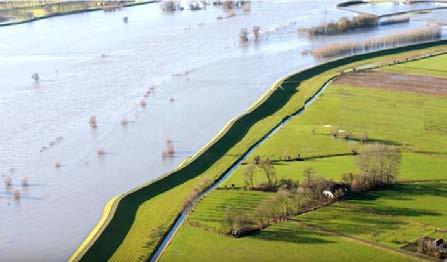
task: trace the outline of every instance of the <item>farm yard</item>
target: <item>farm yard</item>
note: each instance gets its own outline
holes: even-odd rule
[[[447,71],[443,71],[442,66],[447,60],[447,54],[369,70],[346,73],[332,83],[303,114],[291,120],[253,151],[247,159],[219,187],[197,203],[162,257],[161,261],[204,261],[221,256],[232,260],[255,259],[266,262],[274,253],[274,259],[316,261],[326,261],[328,252],[341,261],[357,261],[361,259],[388,261],[423,259],[428,257],[404,250],[405,246],[414,244],[419,237],[447,238],[447,211],[444,206],[447,201],[447,109],[445,88],[447,81]],[[344,174],[356,174],[360,172],[358,153],[363,147],[378,143],[400,149],[401,158],[396,183],[364,193],[354,195],[316,209],[275,222],[264,228],[239,238],[227,236],[224,229],[229,209],[233,209],[239,220],[247,219],[236,212],[255,215],[257,208],[274,195],[279,193],[248,190],[247,174],[251,164],[262,159],[269,159],[276,170],[275,179],[301,181],[307,178],[310,167],[313,175],[341,182]],[[256,185],[267,184],[269,180],[262,168],[255,168],[251,183]]]

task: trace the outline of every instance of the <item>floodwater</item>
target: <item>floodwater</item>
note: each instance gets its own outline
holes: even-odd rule
[[[402,25],[395,25],[332,38],[309,39],[297,37],[297,27],[314,25],[354,14],[335,9],[336,0],[282,1],[257,1],[253,3],[251,12],[220,20],[215,18],[224,14],[220,8],[212,7],[202,11],[186,11],[163,15],[157,3],[139,6],[112,13],[95,12],[58,17],[0,29],[0,175],[12,177],[12,187],[0,186],[0,261],[59,261],[67,259],[98,221],[105,203],[114,196],[156,178],[175,167],[185,158],[192,155],[204,145],[231,119],[247,109],[275,81],[287,73],[309,67],[320,62],[301,54],[303,50],[325,42],[364,38],[370,36],[387,34],[426,23],[421,19]],[[260,25],[263,38],[258,42],[242,46],[237,42],[241,27],[250,27]],[[172,139],[176,152],[175,157],[165,159],[161,156],[167,139]],[[90,115],[97,115],[97,129],[92,129],[88,122]],[[29,187],[21,187],[20,182],[24,176],[29,177]],[[146,99],[146,107],[141,107],[140,102],[149,89],[151,93]],[[40,76],[40,84],[33,83],[32,74],[37,72]],[[12,193],[17,190],[21,195],[20,201],[14,200]],[[119,123],[125,116],[130,123],[124,127]],[[129,24],[122,23],[123,16],[129,16]],[[104,148],[105,155],[97,155],[98,148]],[[56,160],[62,165],[58,168],[54,167]]]
[[[353,10],[358,12],[362,12],[371,13],[377,15],[384,15],[394,13],[415,11],[416,10],[432,9],[441,7],[446,9],[447,3],[435,2],[430,2],[425,2],[406,3],[402,2],[388,2],[366,3],[351,6],[346,9]]]

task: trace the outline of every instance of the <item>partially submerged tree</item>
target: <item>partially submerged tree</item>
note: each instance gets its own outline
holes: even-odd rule
[[[248,35],[249,35],[247,28],[242,28],[239,35],[240,42],[243,42],[244,43],[249,41]]]
[[[254,26],[253,29],[253,37],[255,38],[252,38],[256,41],[258,41],[260,38],[260,27],[258,26]]]

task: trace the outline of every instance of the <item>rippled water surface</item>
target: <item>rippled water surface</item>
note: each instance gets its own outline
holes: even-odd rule
[[[297,27],[315,25],[353,14],[335,9],[336,1],[332,0],[305,0],[301,1],[258,1],[253,3],[251,12],[222,20],[215,19],[223,13],[221,9],[212,7],[203,11],[186,11],[164,15],[157,4],[134,7],[111,13],[96,12],[58,17],[0,29],[0,175],[13,177],[13,185],[8,188],[0,185],[0,261],[30,260],[45,261],[60,261],[66,259],[83,240],[99,219],[104,205],[110,198],[157,177],[170,170],[209,141],[225,123],[245,110],[276,80],[287,73],[314,65],[319,62],[300,54],[304,50],[327,41],[335,41],[387,34],[424,23],[423,19],[404,25],[393,26],[327,39],[315,39],[311,41],[297,36]],[[264,37],[261,41],[241,47],[238,42],[238,33],[243,26],[249,28],[259,24]],[[177,153],[174,158],[162,159],[162,153],[167,139],[172,139]],[[96,115],[98,128],[92,130],[87,121],[91,115]],[[154,88],[143,109],[139,103],[146,92]],[[26,188],[20,187],[20,181],[24,176],[28,176],[30,185]],[[39,84],[32,83],[31,74],[39,72],[41,80]],[[23,198],[16,202],[11,195],[17,189]],[[130,122],[127,127],[121,126],[120,121],[125,116]],[[129,16],[129,24],[122,23],[122,16]],[[106,155],[97,155],[98,148],[104,148]],[[55,161],[61,162],[61,168],[55,168]]]

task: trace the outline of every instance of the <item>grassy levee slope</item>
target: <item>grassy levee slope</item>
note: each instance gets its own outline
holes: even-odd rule
[[[177,215],[181,210],[183,202],[197,184],[194,183],[197,179],[207,177],[215,179],[233,166],[240,156],[245,153],[270,130],[279,124],[283,119],[300,110],[306,100],[318,91],[327,80],[336,75],[343,66],[350,66],[354,63],[374,62],[379,57],[397,54],[408,51],[418,53],[420,49],[441,47],[447,44],[447,40],[439,42],[422,44],[382,51],[340,59],[301,72],[288,77],[275,86],[267,97],[248,113],[241,116],[228,127],[223,134],[196,157],[180,168],[165,176],[125,195],[116,204],[116,208],[109,221],[98,234],[97,238],[87,245],[88,249],[81,252],[81,260],[88,261],[102,261],[110,259],[123,260],[121,259],[131,260],[146,259],[156,246],[146,244],[151,233],[157,225],[166,228],[173,223]],[[156,211],[151,209],[157,207]]]

